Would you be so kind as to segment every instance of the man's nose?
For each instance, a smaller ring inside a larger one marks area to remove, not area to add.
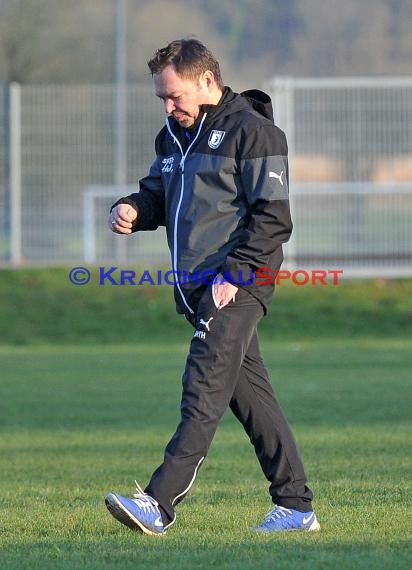
[[[165,111],[167,114],[171,114],[175,108],[174,103],[172,99],[165,99]]]

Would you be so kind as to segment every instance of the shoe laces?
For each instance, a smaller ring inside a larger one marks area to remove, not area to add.
[[[136,491],[133,495],[133,501],[141,508],[145,511],[151,512],[157,514],[159,513],[158,504],[156,500],[145,492],[135,480]]]
[[[292,515],[292,510],[286,508],[281,506],[276,506],[273,510],[268,513],[267,514],[265,519],[264,524],[275,520],[278,519],[286,518]]]

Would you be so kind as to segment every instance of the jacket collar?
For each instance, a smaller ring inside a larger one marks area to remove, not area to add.
[[[189,129],[185,129],[172,117],[169,118],[171,128],[184,146],[187,146],[196,132],[205,113],[208,113],[204,125],[208,125],[213,122],[218,118],[222,118],[242,110],[252,110],[273,122],[273,110],[270,96],[258,89],[248,90],[239,94],[232,91],[231,87],[225,86],[220,100],[216,105],[208,104],[201,105],[199,114],[193,126]]]

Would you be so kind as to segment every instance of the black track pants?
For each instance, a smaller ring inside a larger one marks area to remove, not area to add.
[[[304,511],[311,511],[312,492],[306,485],[306,477],[294,437],[275,397],[260,353],[256,327],[264,312],[260,303],[244,289],[239,289],[235,301],[220,310],[216,309],[209,286],[201,298],[196,315],[196,330],[192,340],[184,374],[180,424],[166,448],[163,462],[154,473],[145,491],[159,502],[166,527],[175,520],[174,506],[184,498],[194,481],[198,470],[206,456],[219,421],[228,406],[243,425],[250,438],[263,471],[270,483],[270,493],[275,504]]]

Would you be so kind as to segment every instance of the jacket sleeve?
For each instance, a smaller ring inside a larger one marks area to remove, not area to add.
[[[159,158],[157,158],[152,165],[148,175],[139,181],[139,192],[134,193],[117,201],[111,208],[111,210],[119,204],[129,204],[138,211],[138,216],[133,225],[132,232],[147,230],[155,230],[160,226],[165,226],[165,192],[161,177],[159,163]]]
[[[292,231],[292,224],[289,204],[287,144],[285,134],[274,125],[267,124],[258,126],[253,133],[244,136],[244,140],[241,157],[239,163],[241,181],[248,205],[248,214],[240,241],[227,257],[221,272],[229,272],[232,276],[239,275],[239,271],[243,272],[256,271],[259,267],[268,266],[271,255],[289,239]]]

